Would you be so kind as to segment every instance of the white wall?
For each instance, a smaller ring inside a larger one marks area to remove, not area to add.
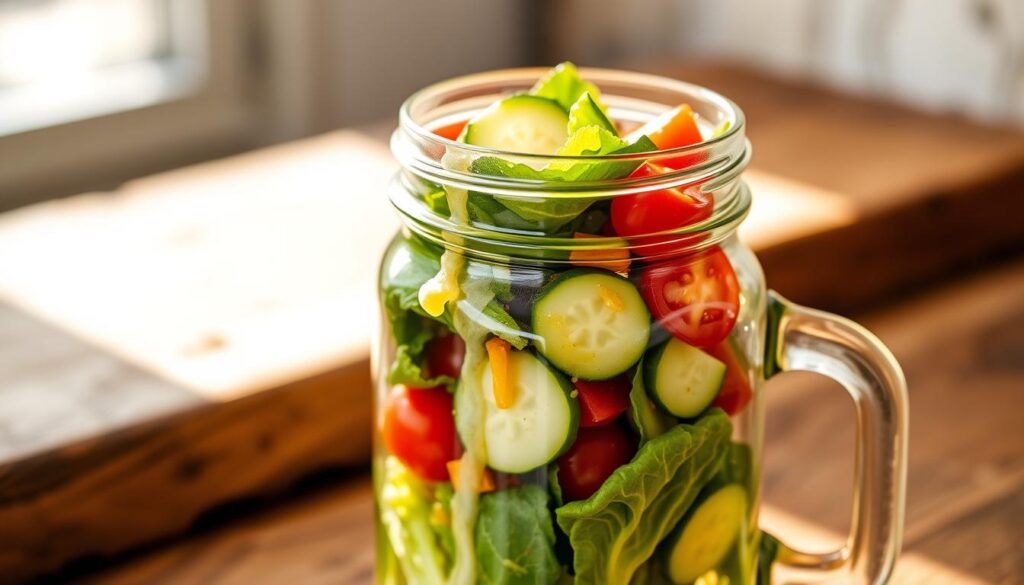
[[[852,91],[891,97],[927,109],[958,112],[986,120],[1011,119],[1024,126],[1024,0],[642,0],[628,3],[609,0],[560,0],[571,14],[559,16],[570,35],[558,45],[562,55],[589,63],[661,52],[724,57],[763,66],[787,74],[811,78]]]

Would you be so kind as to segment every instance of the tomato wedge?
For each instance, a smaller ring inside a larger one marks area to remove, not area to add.
[[[629,395],[631,388],[630,380],[624,374],[608,380],[596,381],[577,380],[575,383],[580,407],[580,427],[592,427],[605,425],[611,423],[630,407]]]
[[[653,315],[664,328],[677,338],[693,346],[706,348],[723,341],[735,325],[739,308],[739,288],[735,273],[726,255],[716,246],[707,251],[684,257],[655,263],[642,270],[640,290]]]
[[[384,442],[389,452],[420,477],[433,481],[447,481],[449,477],[447,464],[459,456],[460,448],[454,424],[452,395],[443,388],[413,389],[400,384],[391,390],[384,404],[382,432]]]
[[[697,144],[704,140],[691,107],[687,104],[683,104],[652,120],[629,134],[627,140],[631,142],[642,135],[647,135],[660,151]],[[701,155],[694,153],[668,158],[658,158],[658,164],[672,169],[681,169],[693,165],[702,160]]]
[[[749,403],[753,396],[752,388],[746,375],[747,370],[740,361],[735,351],[727,340],[705,349],[704,351],[725,364],[727,368],[722,387],[714,400],[712,405],[723,409],[730,417],[742,412]]]
[[[636,237],[680,228],[706,220],[713,213],[713,197],[695,188],[685,191],[673,188],[615,197],[611,205],[611,224],[616,234],[621,237]],[[638,255],[648,256],[664,254],[694,243],[697,237],[681,238],[677,236],[650,236],[634,242],[642,245],[633,249]],[[633,172],[632,177],[655,177],[670,170],[648,162]]]

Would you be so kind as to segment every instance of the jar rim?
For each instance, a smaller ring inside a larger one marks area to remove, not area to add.
[[[649,160],[653,156],[675,157],[694,153],[710,146],[733,140],[738,136],[742,137],[745,130],[745,115],[736,103],[719,93],[699,85],[662,76],[614,69],[584,67],[579,69],[580,77],[601,86],[600,81],[611,80],[638,87],[654,87],[694,98],[701,98],[700,103],[714,104],[730,123],[726,131],[701,143],[649,152],[590,156],[542,155],[507,151],[458,142],[437,134],[417,119],[417,109],[424,101],[441,99],[449,93],[473,86],[497,86],[507,88],[513,81],[526,81],[529,87],[549,70],[542,67],[527,67],[496,70],[460,76],[432,84],[415,92],[404,101],[399,110],[399,131],[410,133],[418,139],[467,154],[511,156],[525,161],[584,160],[618,161]],[[682,103],[692,103],[682,100],[668,106],[675,107]]]
[[[642,123],[685,102],[690,105],[699,119],[714,128],[728,122],[726,130],[698,144],[650,152],[588,156],[541,155],[509,152],[457,142],[435,133],[434,129],[468,119],[501,97],[528,90],[549,69],[543,68],[516,68],[467,75],[432,84],[412,94],[400,108],[400,124],[391,137],[391,148],[402,167],[389,196],[412,230],[448,247],[463,247],[468,252],[479,252],[479,245],[501,244],[513,249],[500,252],[511,257],[516,247],[566,248],[633,248],[651,245],[634,237],[628,239],[610,236],[584,240],[555,236],[545,233],[460,223],[440,215],[414,195],[417,182],[508,198],[546,199],[605,199],[671,188],[698,189],[715,197],[713,214],[700,222],[653,235],[659,242],[671,237],[689,243],[690,250],[708,246],[730,235],[749,210],[750,196],[738,179],[750,160],[750,147],[745,135],[745,118],[741,108],[723,95],[695,84],[655,75],[607,69],[579,68],[580,76],[597,85],[613,119]],[[469,161],[482,156],[498,156],[504,160],[533,166],[571,162],[654,161],[693,156],[693,165],[648,177],[629,177],[585,182],[513,178],[471,173],[467,166],[451,165],[451,159]],[[457,245],[445,234],[459,236],[464,245]],[[694,233],[709,234],[702,238],[693,238]]]

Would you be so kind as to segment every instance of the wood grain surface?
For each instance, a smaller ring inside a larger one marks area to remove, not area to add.
[[[892,582],[899,584],[1014,584],[1024,582],[1024,427],[1018,421],[1024,406],[1024,279],[1024,262],[1019,262],[863,316],[863,320],[889,345],[904,366],[911,391],[911,422],[905,551]],[[267,510],[255,510],[231,523],[83,578],[78,582],[89,585],[168,584],[254,585],[288,582],[370,584],[373,560],[372,496],[367,477],[358,477]],[[822,550],[846,531],[854,419],[849,400],[842,391],[813,377],[793,374],[780,377],[768,384],[768,420],[764,477],[767,526],[789,540]]]
[[[370,310],[378,254],[397,224],[382,191],[394,167],[380,136],[345,131],[139,180],[113,193],[91,194],[29,208],[0,217],[0,574],[13,578],[52,571],[74,558],[115,554],[186,530],[203,511],[230,501],[276,490],[321,467],[364,461],[368,455],[368,340],[378,315]],[[785,295],[812,305],[850,310],[885,301],[895,293],[958,274],[963,268],[1024,247],[1024,135],[849,97],[731,67],[670,66],[662,71],[721,90],[745,107],[755,155],[748,177],[756,199],[741,235],[759,251],[771,284]],[[957,469],[941,469],[933,479],[957,480]],[[289,421],[286,412],[305,412],[301,425]],[[823,506],[824,517],[845,509]]]

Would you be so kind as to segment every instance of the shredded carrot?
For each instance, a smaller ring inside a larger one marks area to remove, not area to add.
[[[570,251],[570,262],[577,266],[603,268],[615,272],[627,272],[630,265],[630,254],[627,248],[607,248],[605,249],[579,249]],[[587,239],[601,237],[596,235],[577,232],[573,235],[575,239]]]
[[[488,355],[492,378],[492,385],[495,403],[501,409],[511,408],[515,401],[515,393],[509,372],[509,362],[510,344],[503,339],[495,337],[487,341],[485,345]]]
[[[480,477],[479,483],[477,487],[479,493],[486,493],[496,490],[494,476],[490,469],[484,468]],[[459,486],[459,475],[462,463],[461,458],[447,462],[447,467],[450,479],[454,486]]]

